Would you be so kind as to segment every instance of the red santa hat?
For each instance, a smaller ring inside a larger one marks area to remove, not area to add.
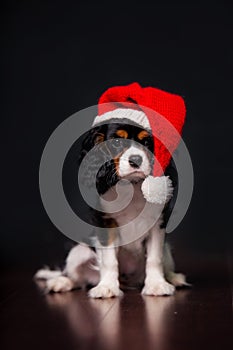
[[[112,87],[106,90],[99,99],[98,108],[98,115],[95,119],[93,125],[96,125],[102,122],[109,121],[114,118],[121,119],[126,118],[136,123],[145,129],[151,130],[153,135],[154,143],[154,151],[155,159],[153,172],[154,180],[158,184],[158,177],[162,176],[171,158],[172,154],[177,147],[181,138],[181,134],[184,123],[186,111],[185,104],[183,98],[177,95],[169,93],[153,87],[142,87],[136,82],[126,86],[118,86]],[[144,183],[144,187],[148,186],[153,193],[153,187],[150,180]],[[148,200],[152,202],[154,200]]]

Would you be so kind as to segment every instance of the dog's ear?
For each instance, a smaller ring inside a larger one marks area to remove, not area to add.
[[[107,161],[100,167],[99,168],[96,178],[96,186],[97,190],[100,195],[104,194],[106,191],[116,184],[118,180],[118,176],[116,171],[114,161],[111,159]]]
[[[95,127],[86,132],[82,137],[81,149],[80,154],[79,161],[81,164],[81,162],[85,156],[95,145],[105,141],[106,137],[107,126],[105,123],[104,125]]]
[[[173,188],[173,195],[172,197],[166,205],[163,211],[163,222],[161,226],[163,228],[165,228],[167,225],[171,215],[176,201],[178,190],[178,175],[176,167],[174,162],[172,158],[171,160],[165,171],[165,175],[170,177],[169,178],[171,179]]]
[[[97,147],[94,149],[95,146],[100,145],[106,140],[107,125],[105,123],[104,125],[95,127],[91,129],[86,133],[83,136],[80,153],[79,158],[79,167],[82,162],[82,174],[81,176],[82,182],[85,186],[90,187],[96,185],[96,175],[98,171],[106,161],[109,154],[107,147],[103,143],[103,147]],[[94,153],[89,153],[92,149]]]
[[[104,141],[108,126],[107,125],[93,128],[79,137],[69,150],[64,161],[62,172],[62,182],[65,195],[68,202],[74,212],[83,220],[91,224],[94,216],[90,214],[90,207],[83,196],[79,186],[84,184],[84,187],[94,188],[96,185],[96,176],[94,176],[98,171],[102,161],[104,160],[100,160],[100,156],[104,157],[104,152],[94,151],[91,160],[88,154],[94,147],[97,144],[101,145],[102,141]],[[105,145],[104,142],[102,144]]]

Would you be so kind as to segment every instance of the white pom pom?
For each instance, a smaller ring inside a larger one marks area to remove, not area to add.
[[[173,191],[172,182],[169,178],[168,176],[164,176],[158,177],[148,176],[143,182],[141,188],[143,194],[145,199],[150,203],[165,204],[172,196]]]

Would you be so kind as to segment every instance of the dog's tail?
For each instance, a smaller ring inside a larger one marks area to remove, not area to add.
[[[192,286],[186,281],[186,277],[184,274],[175,272],[175,266],[171,251],[171,248],[169,244],[167,242],[164,247],[164,271],[167,281],[174,285],[176,287],[188,286],[188,287]]]
[[[63,271],[61,270],[51,270],[50,268],[46,267],[45,268],[38,270],[34,276],[35,279],[40,279],[47,280],[58,277],[63,275]]]

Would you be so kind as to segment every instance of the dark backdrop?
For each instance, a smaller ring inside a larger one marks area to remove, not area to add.
[[[152,5],[146,1],[125,3],[120,1],[89,4],[76,1],[72,2],[19,0],[6,2],[2,9],[1,25],[2,29],[1,54],[2,80],[1,101],[1,214],[1,257],[5,266],[26,264],[34,267],[53,259],[51,251],[57,252],[57,261],[70,248],[70,241],[55,228],[47,216],[41,202],[38,184],[38,173],[40,158],[47,139],[55,128],[66,118],[78,110],[97,103],[98,97],[108,87],[137,81],[144,86],[151,85],[184,96],[187,106],[187,119],[183,136],[192,158],[195,175],[195,185],[192,203],[184,220],[172,235],[172,241],[180,240],[189,252],[224,252],[230,248],[232,229],[231,224],[232,154],[232,79],[233,57],[232,35],[233,31],[232,7],[221,1],[211,5],[161,1]]]

